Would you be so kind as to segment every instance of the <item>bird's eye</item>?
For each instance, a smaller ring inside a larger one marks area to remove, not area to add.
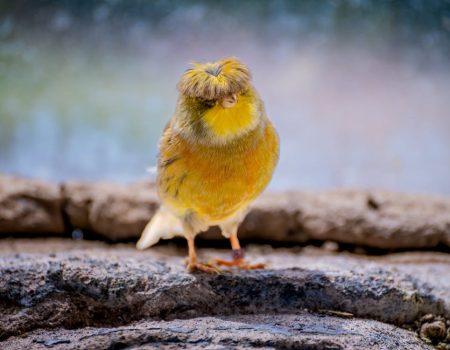
[[[211,108],[215,106],[216,102],[216,100],[208,99],[200,99],[200,101],[199,101],[204,107]]]

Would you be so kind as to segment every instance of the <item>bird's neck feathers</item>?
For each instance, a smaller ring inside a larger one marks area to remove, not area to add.
[[[215,138],[224,143],[235,138],[243,135],[254,129],[258,125],[260,111],[258,109],[255,99],[247,95],[241,95],[236,105],[231,108],[225,108],[218,104],[206,111],[203,117],[203,122],[205,126]]]

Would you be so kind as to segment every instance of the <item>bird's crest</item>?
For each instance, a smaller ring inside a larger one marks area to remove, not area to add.
[[[236,58],[232,57],[213,62],[201,64],[194,62],[193,67],[188,69],[182,76],[177,86],[180,93],[185,96],[190,97],[196,97],[206,99],[217,99],[234,93],[238,93],[245,90],[249,85],[251,78],[251,74],[247,67]]]

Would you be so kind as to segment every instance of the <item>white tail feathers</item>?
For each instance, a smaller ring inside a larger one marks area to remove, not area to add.
[[[161,239],[169,239],[175,236],[183,236],[183,231],[181,221],[173,214],[169,211],[163,207],[161,207],[146,226],[143,231],[139,240],[136,245],[138,249],[142,250],[147,248],[157,243]]]

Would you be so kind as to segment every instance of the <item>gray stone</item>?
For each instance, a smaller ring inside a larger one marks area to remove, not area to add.
[[[64,234],[64,226],[62,212],[62,203],[59,186],[36,180],[0,175],[0,234],[26,233],[37,234]]]
[[[432,348],[419,340],[414,333],[375,321],[358,319],[345,319],[329,316],[325,317],[304,312],[294,315],[252,315],[209,317],[194,318],[185,320],[161,321],[145,321],[119,327],[85,328],[74,330],[59,329],[33,332],[23,337],[13,337],[2,343],[2,349],[43,349],[68,350],[83,349],[87,350],[116,349],[153,349],[157,347],[172,349],[246,349],[250,348],[267,349],[303,349],[307,350],[374,349],[382,350],[401,349],[415,350]]]
[[[327,315],[338,315],[372,319],[405,327],[413,327],[425,315],[430,314],[450,320],[450,255],[435,253],[402,253],[372,258],[340,253],[336,254],[313,248],[304,249],[301,253],[288,249],[250,248],[247,255],[250,260],[270,263],[270,269],[255,271],[225,271],[216,275],[186,273],[183,263],[185,252],[171,247],[161,247],[142,252],[137,251],[130,245],[111,245],[89,242],[74,242],[62,240],[4,240],[0,245],[0,306],[2,310],[0,317],[0,340],[40,328],[74,328],[91,326],[102,327],[114,327],[140,320],[167,320],[208,316],[234,316],[244,314],[296,314],[305,309]],[[228,251],[214,250],[199,250],[204,259],[215,257],[226,258]]]

